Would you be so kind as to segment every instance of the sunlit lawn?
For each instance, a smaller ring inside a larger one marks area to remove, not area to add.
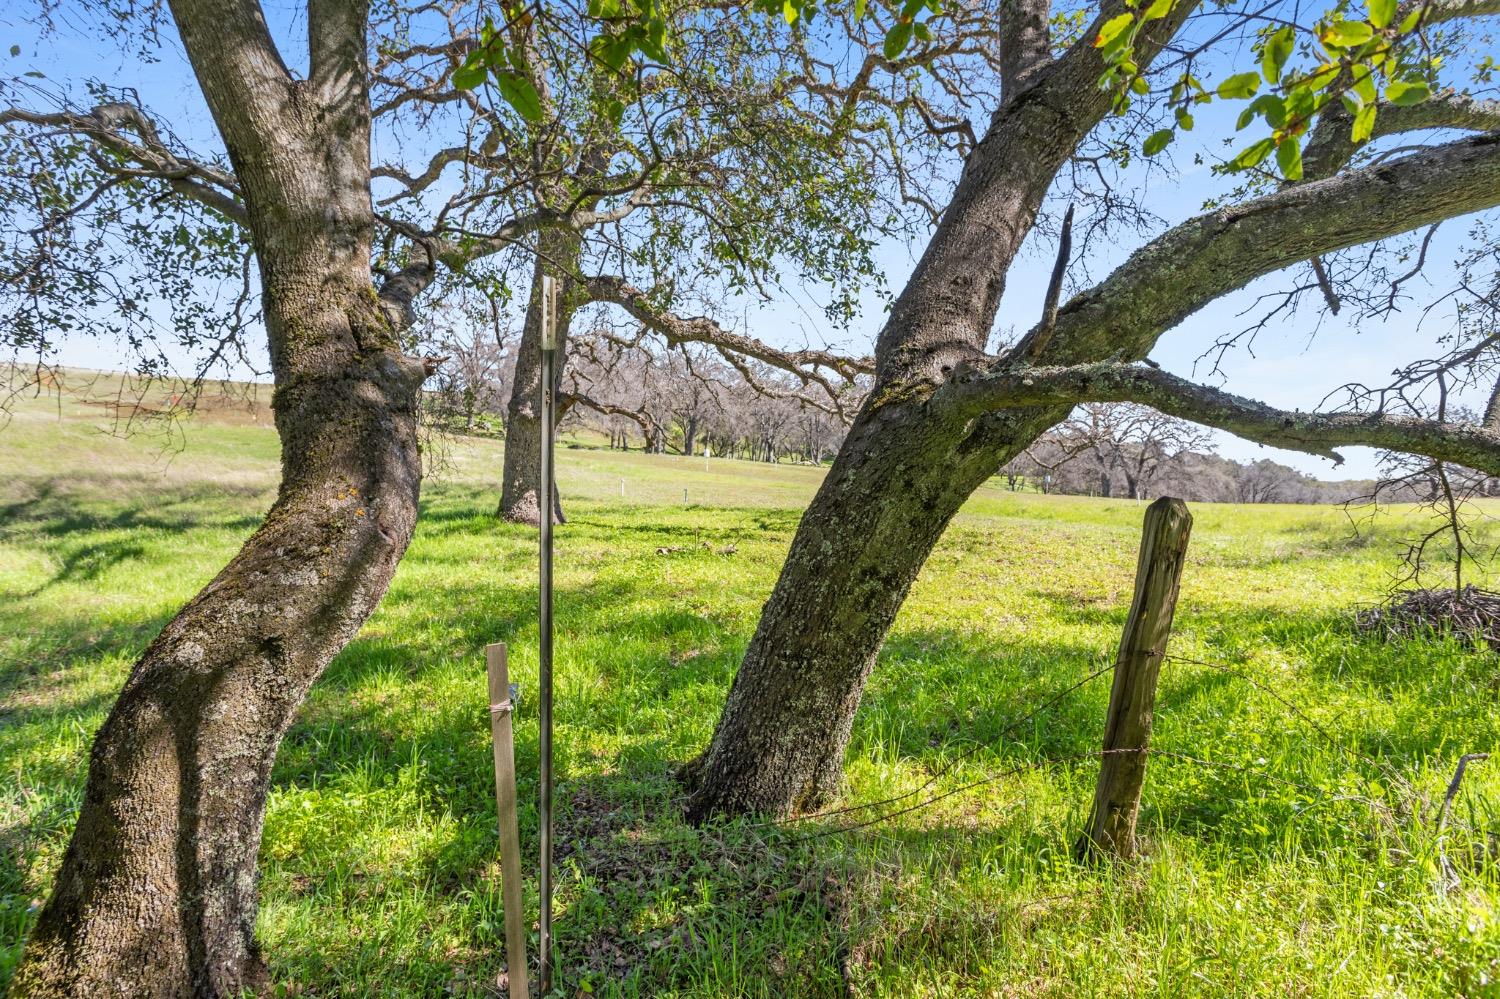
[[[1129,596],[1141,505],[981,490],[948,532],[909,598],[872,678],[848,756],[848,807],[926,789],[884,809],[854,810],[785,829],[743,823],[696,830],[680,822],[671,771],[701,748],[820,469],[563,448],[558,464],[571,522],[558,530],[558,761],[563,849],[558,932],[564,994],[683,996],[1500,995],[1500,878],[1484,858],[1500,797],[1498,768],[1478,763],[1463,787],[1446,847],[1462,885],[1439,890],[1435,810],[1459,754],[1500,750],[1495,657],[1446,640],[1387,644],[1352,633],[1351,609],[1381,597],[1414,512],[1384,513],[1360,540],[1337,509],[1199,505],[1173,653],[1237,668],[1297,704],[1337,745],[1261,689],[1223,670],[1172,661],[1163,673],[1156,746],[1219,765],[1153,758],[1142,821],[1148,856],[1133,866],[1080,868],[1069,857],[1090,793],[1108,682],[1094,681],[1019,728],[1010,723],[1110,660]],[[534,533],[493,521],[498,445],[450,442],[426,486],[419,533],[382,608],[320,682],[280,756],[265,827],[260,933],[282,991],[301,996],[495,995],[502,941],[482,646],[504,639],[523,692],[517,747],[524,802],[535,798]],[[274,491],[275,439],[263,420],[194,420],[168,452],[152,439],[108,437],[101,408],[25,399],[0,440],[0,982],[6,980],[77,809],[89,739],[138,650],[253,529]],[[1415,783],[1416,801],[1360,753]],[[946,793],[934,803],[853,830],[849,827]],[[534,852],[536,811],[525,808],[521,833]]]

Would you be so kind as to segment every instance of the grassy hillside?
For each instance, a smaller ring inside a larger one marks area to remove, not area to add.
[[[1017,721],[1110,661],[1129,597],[1141,505],[981,490],[955,522],[914,588],[877,666],[853,734],[844,811],[785,828],[742,823],[697,830],[679,822],[670,770],[702,746],[820,469],[562,449],[558,469],[572,521],[558,530],[558,758],[563,855],[557,928],[566,994],[641,996],[1500,996],[1500,878],[1487,858],[1500,804],[1500,765],[1477,764],[1463,787],[1445,846],[1461,884],[1441,891],[1434,807],[1461,753],[1500,750],[1496,657],[1446,640],[1386,644],[1352,633],[1349,610],[1380,597],[1413,511],[1386,511],[1359,540],[1336,509],[1199,506],[1172,652],[1180,657],[1163,670],[1156,746],[1179,755],[1151,759],[1142,820],[1148,855],[1136,865],[1082,869],[1068,858],[1096,773],[1108,678],[1088,683],[1029,721]],[[498,996],[501,927],[482,646],[504,639],[523,690],[517,749],[524,801],[535,799],[534,533],[490,519],[501,453],[489,442],[438,447],[416,539],[383,606],[319,684],[280,754],[264,832],[261,934],[283,994],[305,996]],[[274,493],[276,447],[263,410],[222,404],[163,438],[109,436],[117,408],[44,398],[19,400],[0,450],[0,988],[57,861],[79,797],[90,737],[139,649],[250,533]],[[523,810],[523,835],[534,850],[536,814]]]

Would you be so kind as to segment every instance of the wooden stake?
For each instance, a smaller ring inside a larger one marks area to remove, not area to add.
[[[529,996],[526,948],[526,926],[523,896],[523,873],[517,813],[517,789],[513,742],[513,717],[515,703],[508,677],[507,651],[503,642],[487,646],[486,653],[502,875],[502,889],[506,942],[506,957],[510,996],[514,999],[525,999]]]
[[[1119,648],[1107,718],[1101,767],[1093,807],[1084,832],[1074,848],[1079,860],[1101,855],[1128,858],[1136,853],[1135,832],[1150,740],[1157,681],[1171,628],[1193,518],[1182,500],[1162,497],[1146,510],[1133,599]]]

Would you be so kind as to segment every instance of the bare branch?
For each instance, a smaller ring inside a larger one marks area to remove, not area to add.
[[[1070,203],[1063,218],[1059,240],[1057,256],[1045,295],[1042,318],[1036,334],[1032,336],[1028,356],[1034,358],[1043,351],[1055,327],[1059,299],[1071,252],[1071,233],[1074,214],[1074,205]]]
[[[834,389],[822,377],[809,374],[808,368],[831,370],[847,381],[873,371],[873,361],[868,358],[850,358],[827,351],[810,349],[786,351],[772,347],[757,339],[727,330],[708,317],[682,317],[654,308],[646,292],[632,286],[619,277],[600,276],[586,279],[584,283],[592,300],[620,305],[635,318],[665,338],[671,347],[687,343],[702,343],[736,354],[746,356],[805,378],[811,377],[823,384],[834,395]]]
[[[971,419],[991,410],[1034,406],[1067,405],[1088,401],[1140,403],[1167,414],[1226,431],[1261,444],[1303,452],[1341,463],[1334,446],[1367,446],[1421,455],[1500,475],[1500,433],[1475,424],[1450,422],[1377,412],[1305,412],[1284,410],[1193,382],[1151,366],[1106,362],[1065,367],[1019,367],[1002,364],[982,372],[966,374],[945,384],[933,397],[933,404],[950,407],[955,416]]]

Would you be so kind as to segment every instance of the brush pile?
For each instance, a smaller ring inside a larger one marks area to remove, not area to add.
[[[1476,642],[1481,641],[1500,652],[1500,594],[1468,585],[1459,590],[1440,588],[1407,590],[1396,593],[1386,603],[1360,611],[1355,617],[1358,631],[1378,633],[1386,638],[1395,637],[1408,638],[1446,634]]]

